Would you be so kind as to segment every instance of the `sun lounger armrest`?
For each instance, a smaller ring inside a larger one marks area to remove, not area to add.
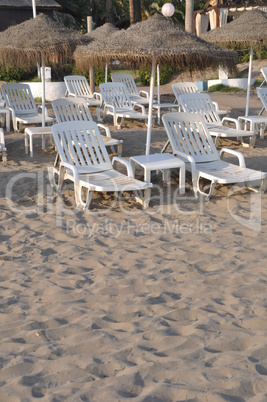
[[[77,97],[75,93],[69,92],[67,91],[67,93],[68,95],[67,95],[68,97]],[[65,95],[66,96],[66,95]]]
[[[102,103],[102,95],[100,93],[96,92],[94,92],[93,95],[94,98],[100,100]]]
[[[235,151],[236,150],[226,148],[222,148],[220,151],[220,155],[222,158],[224,153],[228,153],[233,155],[237,157],[239,161],[239,166],[243,168],[246,168],[245,161],[243,154],[241,152]]]
[[[223,126],[225,122],[231,122],[235,124],[235,128],[239,130],[241,130],[241,126],[240,121],[237,121],[239,120],[234,118],[228,117],[224,117],[222,120],[222,122]]]
[[[42,113],[42,105],[38,105],[37,109],[38,113]],[[48,112],[46,106],[45,109],[45,116],[48,116]]]
[[[73,165],[66,162],[60,162],[59,171],[61,172],[63,170],[69,169],[73,172],[74,180],[74,181],[79,180],[79,173],[77,167]]]
[[[104,130],[105,131],[105,135],[110,138],[112,138],[111,135],[109,127],[106,126],[100,123],[97,123],[97,124],[99,128]]]
[[[131,163],[123,158],[119,157],[113,157],[112,162],[112,164],[115,168],[115,163],[117,162],[122,164],[126,167],[127,171],[127,175],[132,178],[134,178],[134,173],[132,168]]]
[[[111,104],[105,103],[104,106],[105,109],[111,109],[112,113],[116,114],[114,113],[116,113],[116,108]]]
[[[134,107],[135,110],[137,106],[138,107],[141,108],[142,112],[142,114],[145,114],[145,109],[144,105],[141,105],[137,103],[135,103],[133,107]]]
[[[139,95],[144,97],[148,99],[149,99],[149,93],[147,91],[141,90],[140,92],[139,90]]]

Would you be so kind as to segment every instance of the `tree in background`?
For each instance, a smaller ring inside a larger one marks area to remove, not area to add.
[[[130,20],[130,25],[131,25],[142,20],[141,11],[141,0],[129,0],[129,4]]]
[[[185,31],[189,32],[190,33],[194,33],[194,0],[186,0],[185,17]]]

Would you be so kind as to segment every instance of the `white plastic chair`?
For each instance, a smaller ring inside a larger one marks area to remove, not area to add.
[[[125,191],[144,192],[142,199],[135,197],[146,209],[149,203],[152,184],[143,182],[135,179],[130,163],[122,158],[118,157],[114,157],[111,164],[107,151],[96,123],[92,121],[73,121],[63,123],[55,124],[52,128],[53,137],[59,154],[60,160],[59,169],[50,166],[48,170],[50,181],[53,187],[60,191],[65,180],[71,180],[74,184],[74,188],[76,205],[85,209],[89,208],[94,191],[101,192],[123,192]],[[113,166],[116,162],[120,162],[127,168],[128,176],[117,171]],[[82,196],[84,188],[86,193],[85,202]],[[58,174],[58,180],[56,185],[56,177]]]
[[[163,115],[163,123],[170,142],[173,154],[185,162],[187,170],[191,171],[193,188],[196,198],[200,193],[204,196],[206,200],[209,200],[213,193],[217,183],[222,184],[230,184],[237,183],[244,184],[249,188],[263,193],[266,189],[267,173],[262,172],[246,168],[243,154],[231,149],[222,148],[219,155],[203,117],[199,114],[182,112],[168,113]],[[239,162],[239,166],[220,159],[226,152],[237,157]],[[210,183],[208,193],[202,188],[201,179],[207,179]],[[256,186],[252,187],[251,182],[256,182],[260,181],[260,186]]]
[[[134,104],[132,102],[125,84],[118,82],[113,82],[109,83],[104,83],[99,86],[102,97],[104,107],[103,109],[97,108],[97,115],[98,121],[102,121],[102,116],[111,115],[113,116],[113,122],[114,126],[120,129],[125,119],[125,118],[132,119],[137,119],[148,120],[148,115],[146,114],[144,105]],[[138,107],[141,111],[136,110]]]
[[[176,99],[179,104],[179,96],[180,96],[186,93],[200,93],[200,91],[196,83],[194,82],[180,82],[178,83],[174,83],[172,86],[173,91]],[[229,114],[231,110],[227,110],[219,109],[218,103],[213,101],[213,103],[217,112],[219,116],[224,116]]]
[[[2,84],[1,88],[4,99],[6,104],[6,108],[10,110],[13,123],[13,127],[15,131],[22,131],[23,125],[37,125],[42,123],[42,116],[41,109],[39,113],[36,105],[29,84],[11,83],[7,84]],[[46,109],[45,118],[45,123],[48,124],[54,123],[55,118],[49,117]]]
[[[93,121],[93,119],[85,99],[81,98],[60,98],[52,101],[52,107],[58,123],[70,121]],[[123,140],[116,139],[112,138],[109,128],[102,124],[98,124],[100,131],[106,133],[102,137],[104,143],[106,147],[111,147],[114,153],[114,147],[117,147],[117,155],[121,156],[122,152],[122,148]]]
[[[124,83],[129,93],[130,98],[133,103],[136,103],[141,104],[147,106],[149,103],[149,94],[147,91],[143,91],[143,90],[139,91],[132,75],[127,73],[120,73],[116,74],[111,74],[112,83],[113,82],[115,82]]]
[[[256,137],[256,132],[243,130],[241,128],[240,120],[229,117],[225,117],[221,120],[209,95],[202,93],[185,93],[179,97],[179,101],[184,112],[188,112],[201,114],[204,118],[207,125],[209,129],[211,136],[215,137],[215,145],[217,146],[220,138],[229,139],[236,139],[240,141],[244,147],[248,146],[253,147],[255,143]],[[236,127],[225,126],[225,123],[232,123]],[[244,142],[243,137],[248,138],[248,143]]]
[[[65,76],[64,79],[65,85],[66,83],[67,91],[66,96],[71,97],[77,97],[85,99],[88,105],[89,106],[98,107],[102,105],[102,101],[101,94],[97,92],[92,93],[91,89],[87,80],[85,76],[75,75],[71,75],[69,76]]]

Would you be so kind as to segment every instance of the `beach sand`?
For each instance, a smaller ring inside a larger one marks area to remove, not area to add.
[[[194,199],[188,175],[186,179],[186,195],[180,196],[177,192],[177,175],[173,172],[171,182],[163,186],[160,174],[152,173],[154,186],[150,207],[145,211],[130,197],[119,202],[109,194],[95,194],[91,211],[77,210],[74,204],[73,186],[69,183],[61,196],[52,191],[48,181],[46,168],[54,163],[55,152],[51,143],[42,152],[40,139],[34,139],[33,159],[24,153],[24,138],[22,133],[10,133],[5,135],[9,159],[5,167],[0,163],[1,202],[0,285],[0,402],[31,401],[86,401],[191,402],[267,402],[267,299],[266,286],[267,194],[257,194],[236,186],[218,186],[209,202]],[[122,130],[115,130],[107,118],[114,137],[124,139],[123,156],[143,154],[145,150],[146,128],[143,123],[127,122]],[[267,171],[267,139],[257,139],[255,149],[244,148],[237,142],[222,141],[219,145],[242,151],[248,167]],[[211,96],[223,107],[231,107],[233,116],[244,114],[245,93],[238,95],[215,93]],[[167,138],[161,125],[153,128],[151,152],[160,151]],[[251,102],[251,111],[258,112],[262,106],[254,93]],[[142,179],[142,170],[137,170],[138,177]]]

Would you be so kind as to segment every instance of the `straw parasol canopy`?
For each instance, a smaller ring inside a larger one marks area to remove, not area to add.
[[[267,20],[267,14],[259,9],[244,12],[241,16],[229,23],[219,28],[210,31],[200,36],[212,44],[220,44],[226,46],[233,45],[237,45],[241,48],[247,45],[250,45],[250,54],[248,78],[246,108],[245,115],[248,116],[249,112],[249,103],[252,69],[253,47],[258,44],[267,44],[267,32],[266,28]]]
[[[201,38],[211,43],[226,45],[232,44],[234,45],[238,44],[242,47],[248,44],[267,43],[267,31],[266,26],[267,20],[266,13],[258,9],[254,9],[256,10],[246,11],[241,14],[238,18],[227,24],[226,24],[219,28],[210,31],[206,33],[201,35]]]
[[[0,33],[0,64],[8,67],[13,66],[28,67],[39,62],[42,56],[45,62],[52,56],[63,62],[68,61],[71,57],[76,46],[89,42],[90,38],[86,37],[78,32],[64,27],[51,19],[51,18],[43,14],[38,14],[36,18],[30,19],[20,24],[11,27]]]
[[[79,69],[86,69],[89,64],[106,64],[112,61],[134,62],[138,65],[150,64],[152,66],[151,70],[150,91],[147,135],[146,154],[150,153],[151,130],[152,124],[152,107],[156,64],[167,64],[192,69],[203,69],[220,65],[227,67],[230,70],[234,70],[236,65],[236,54],[208,43],[194,35],[186,32],[161,15],[155,14],[154,16],[142,22],[134,24],[126,30],[121,30],[106,38],[105,43],[101,42],[93,41],[86,46],[78,46],[74,53],[74,58]]]
[[[100,42],[105,43],[107,39],[108,38],[116,32],[117,32],[120,30],[113,25],[114,24],[109,23],[105,23],[105,24],[95,29],[91,32],[85,34],[85,36],[89,37],[90,39],[95,40]]]
[[[112,61],[118,60],[128,62],[134,62],[138,64],[151,64],[153,59],[158,63],[168,63],[179,67],[203,69],[221,64],[231,70],[235,68],[236,62],[236,54],[208,43],[192,34],[187,33],[181,28],[175,25],[169,20],[156,13],[154,16],[142,22],[135,24],[126,30],[121,30],[111,35],[106,37],[104,42],[93,41],[87,46],[78,46],[74,54],[74,58],[78,68],[84,69],[89,64],[103,64]]]

